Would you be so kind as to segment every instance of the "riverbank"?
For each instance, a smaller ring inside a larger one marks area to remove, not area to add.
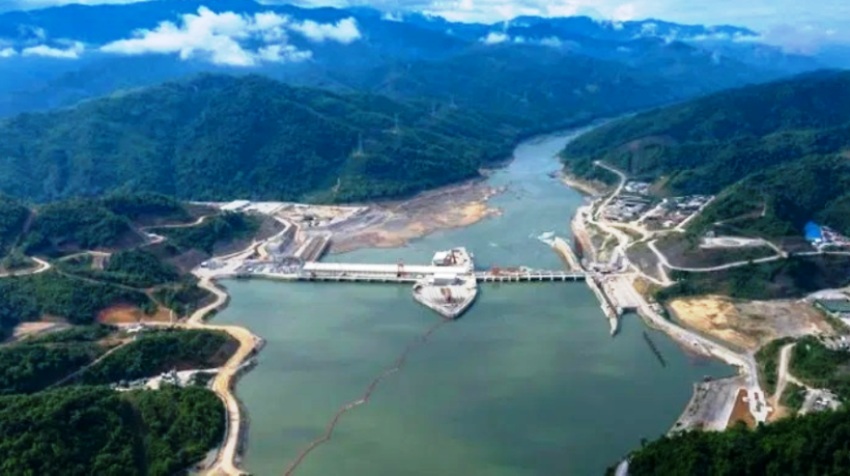
[[[563,183],[569,187],[574,189],[586,195],[593,197],[604,195],[609,188],[604,184],[600,182],[590,181],[583,179],[564,170],[560,174],[560,178]]]
[[[212,476],[224,475],[239,476],[247,474],[239,468],[239,460],[241,449],[241,443],[247,431],[241,405],[233,391],[236,379],[249,368],[244,364],[262,347],[263,340],[243,327],[226,325],[212,325],[204,321],[207,317],[222,310],[229,302],[230,296],[210,279],[202,278],[197,285],[216,296],[213,302],[194,312],[184,325],[189,328],[216,330],[226,332],[239,343],[239,347],[216,375],[211,386],[213,391],[218,395],[225,407],[227,415],[225,436],[213,464],[204,474]]]
[[[437,231],[464,227],[472,225],[487,218],[500,215],[499,209],[489,205],[490,199],[505,191],[504,187],[499,188],[488,186],[484,180],[475,180],[421,193],[407,200],[369,204],[368,223],[363,227],[356,226],[336,231],[332,241],[330,253],[345,253],[366,248],[397,248]]]

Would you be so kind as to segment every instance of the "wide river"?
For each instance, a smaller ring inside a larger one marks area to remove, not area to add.
[[[257,476],[283,475],[298,455],[323,433],[340,408],[361,398],[375,378],[396,366],[400,356],[410,349],[400,371],[386,374],[367,401],[341,416],[331,439],[311,452],[292,474],[300,476],[437,476],[543,476],[598,475],[646,438],[656,438],[671,427],[691,396],[692,384],[707,375],[724,377],[732,372],[724,365],[689,356],[663,334],[648,331],[667,363],[663,367],[641,335],[646,328],[637,316],[626,316],[619,334],[613,339],[595,296],[583,283],[484,285],[474,306],[459,320],[434,328],[441,318],[412,300],[410,286],[382,284],[281,283],[264,281],[227,281],[231,303],[214,321],[244,325],[267,340],[257,367],[240,380],[236,389],[250,420],[244,468]],[[504,213],[469,227],[433,234],[402,248],[359,251],[327,258],[341,261],[427,263],[435,250],[464,245],[473,252],[479,267],[522,265],[553,269],[563,267],[556,254],[536,237],[550,231],[569,238],[569,220],[584,198],[546,174],[560,168],[554,156],[576,132],[529,141],[516,147],[514,161],[487,179],[494,186],[508,185],[508,190],[490,201]]]

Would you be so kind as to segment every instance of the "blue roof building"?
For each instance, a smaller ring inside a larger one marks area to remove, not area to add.
[[[815,223],[810,221],[805,225],[804,230],[805,237],[807,241],[814,242],[823,242],[823,235],[821,227]]]

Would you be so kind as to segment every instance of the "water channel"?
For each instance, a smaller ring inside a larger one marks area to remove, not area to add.
[[[692,384],[706,376],[728,376],[732,371],[722,364],[690,356],[662,334],[649,331],[667,363],[662,366],[641,335],[645,328],[637,316],[625,316],[620,333],[613,339],[594,294],[582,283],[551,283],[484,285],[474,306],[460,320],[440,326],[425,340],[421,338],[441,321],[437,315],[414,302],[408,285],[225,281],[232,302],[215,320],[245,326],[267,340],[257,367],[240,380],[236,389],[250,420],[244,468],[255,475],[282,475],[302,450],[323,433],[340,407],[361,397],[375,377],[395,365],[400,355],[412,348],[401,369],[383,378],[368,402],[343,415],[330,441],[313,450],[293,474],[300,476],[368,475],[373,476],[424,475],[502,476],[599,475],[644,438],[654,438],[669,430],[691,396]],[[559,168],[554,156],[576,132],[529,141],[516,147],[515,160],[488,179],[493,186],[508,186],[507,191],[490,201],[504,213],[466,228],[436,233],[400,249],[364,250],[327,258],[341,261],[426,263],[436,250],[462,245],[472,250],[480,267],[521,265],[552,269],[563,266],[553,251],[536,237],[550,231],[569,238],[569,219],[584,198],[547,174]]]

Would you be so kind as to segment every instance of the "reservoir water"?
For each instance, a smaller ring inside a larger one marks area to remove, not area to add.
[[[637,316],[625,316],[620,333],[613,339],[595,296],[582,282],[484,285],[475,304],[460,320],[440,325],[440,317],[413,301],[409,286],[402,285],[226,281],[232,302],[215,320],[243,325],[267,340],[257,367],[240,380],[236,389],[250,420],[244,467],[254,475],[282,475],[304,449],[323,434],[340,407],[360,399],[378,376],[384,374],[368,401],[341,415],[331,439],[311,452],[292,474],[303,476],[436,476],[543,476],[598,475],[646,438],[656,438],[671,427],[691,396],[692,384],[706,376],[728,376],[732,370],[719,363],[689,356],[663,334],[648,330],[667,363],[663,367],[643,338],[644,326]],[[563,266],[553,251],[536,237],[548,231],[570,237],[568,221],[584,198],[547,174],[560,168],[554,156],[576,132],[526,142],[517,147],[514,161],[487,179],[494,186],[508,185],[507,191],[490,201],[504,213],[466,228],[437,233],[398,249],[364,250],[328,258],[341,261],[426,263],[436,250],[464,245],[474,253],[478,267],[521,265],[553,269]]]

